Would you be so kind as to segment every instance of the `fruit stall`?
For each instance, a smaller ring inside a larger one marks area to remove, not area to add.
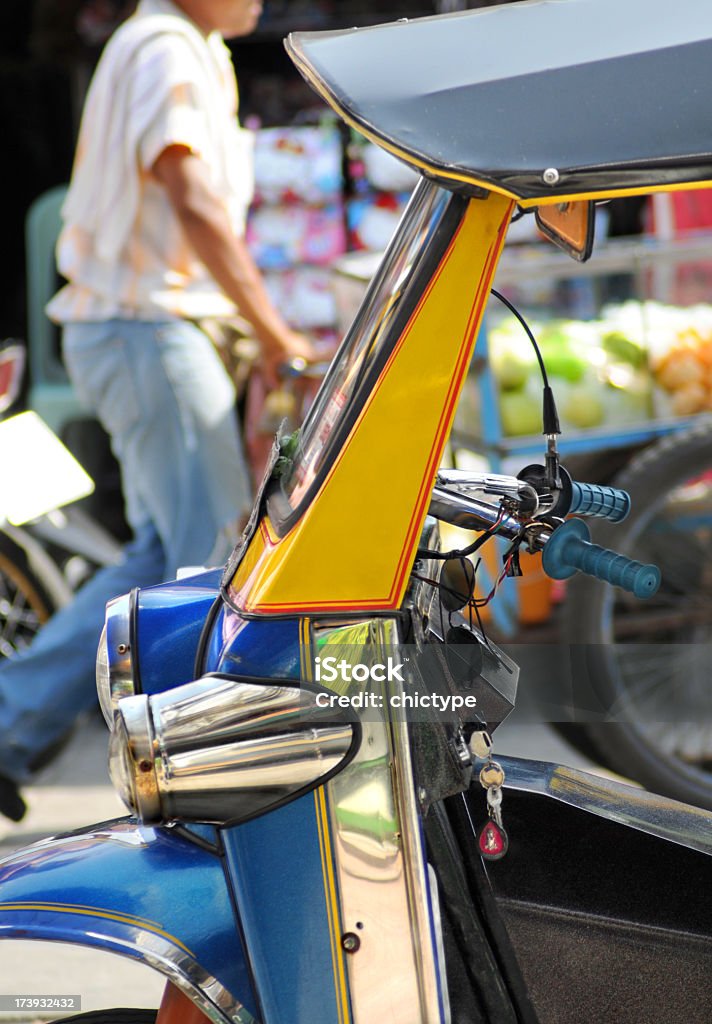
[[[578,264],[552,247],[536,244],[506,246],[494,285],[523,314],[539,344],[557,404],[562,432],[558,444],[565,461],[579,478],[586,479],[588,467],[595,482],[605,482],[625,463],[630,453],[664,435],[690,425],[698,415],[712,411],[712,234],[702,232],[665,240],[648,236],[600,240],[589,264]],[[517,472],[526,461],[542,462],[544,451],[541,429],[542,381],[532,345],[516,318],[492,297],[453,430],[456,462],[468,466],[474,453],[485,457],[492,470]],[[521,627],[548,623],[558,586],[544,575],[536,556],[527,556],[522,579],[505,582],[499,600],[492,605],[492,621],[502,637],[522,635]],[[497,560],[484,568],[486,577],[497,574]]]
[[[550,247],[537,244],[506,246],[494,284],[524,315],[540,346],[557,402],[562,431],[559,447],[567,455],[637,446],[689,424],[696,415],[712,411],[712,235],[704,233],[666,241],[644,236],[601,241],[590,263],[580,265]],[[517,319],[492,297],[456,420],[455,441],[462,447],[486,454],[496,466],[511,457],[541,453],[541,378],[533,348]]]

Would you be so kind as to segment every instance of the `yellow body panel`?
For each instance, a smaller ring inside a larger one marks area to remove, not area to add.
[[[512,208],[512,202],[492,193],[486,200],[471,200],[455,236],[432,277],[358,419],[319,491],[299,521],[282,540],[273,535],[268,522],[264,519],[233,579],[231,596],[243,610],[267,613],[319,610],[396,609],[402,601],[434,481],[473,349]]]

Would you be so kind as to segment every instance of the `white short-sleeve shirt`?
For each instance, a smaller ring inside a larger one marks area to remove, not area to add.
[[[177,33],[148,37],[131,61],[129,81],[112,81],[112,62],[98,68],[91,88],[104,90],[107,98],[117,89],[128,89],[121,116],[143,127],[135,140],[129,131],[110,134],[101,148],[78,144],[74,173],[90,171],[90,181],[102,183],[101,202],[122,202],[126,193],[124,174],[136,174],[131,188],[136,214],[115,258],[102,257],[97,235],[108,228],[103,221],[91,231],[67,218],[57,245],[58,268],[70,283],[52,299],[46,312],[57,322],[102,320],[117,316],[153,320],[174,316],[193,318],[234,314],[235,306],[224,296],[188,244],[165,190],[150,172],[158,156],[170,145],[184,145],[207,163],[216,192],[222,197],[232,229],[242,235],[252,191],[252,136],[240,128],[237,119],[237,88],[229,51],[216,33],[204,39],[207,60],[198,58],[194,45]],[[181,13],[167,0],[144,0],[134,18],[158,12]],[[111,151],[113,137],[121,149],[131,139],[130,157]],[[206,112],[206,93],[214,99],[210,110]],[[206,66],[210,72],[210,88],[205,88]],[[85,126],[90,138],[92,125]]]

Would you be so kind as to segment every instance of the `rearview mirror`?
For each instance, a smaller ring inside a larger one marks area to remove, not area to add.
[[[535,215],[537,226],[544,235],[577,261],[584,262],[591,256],[594,236],[594,203],[591,199],[582,201],[566,202],[536,208]]]

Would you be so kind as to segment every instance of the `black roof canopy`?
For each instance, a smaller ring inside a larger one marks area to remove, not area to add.
[[[629,189],[638,192],[690,183],[712,183],[712,0],[526,0],[520,3],[344,31],[292,34],[286,46],[301,72],[346,120],[400,157],[451,187],[458,183],[495,188],[529,204],[574,195],[597,195]]]

